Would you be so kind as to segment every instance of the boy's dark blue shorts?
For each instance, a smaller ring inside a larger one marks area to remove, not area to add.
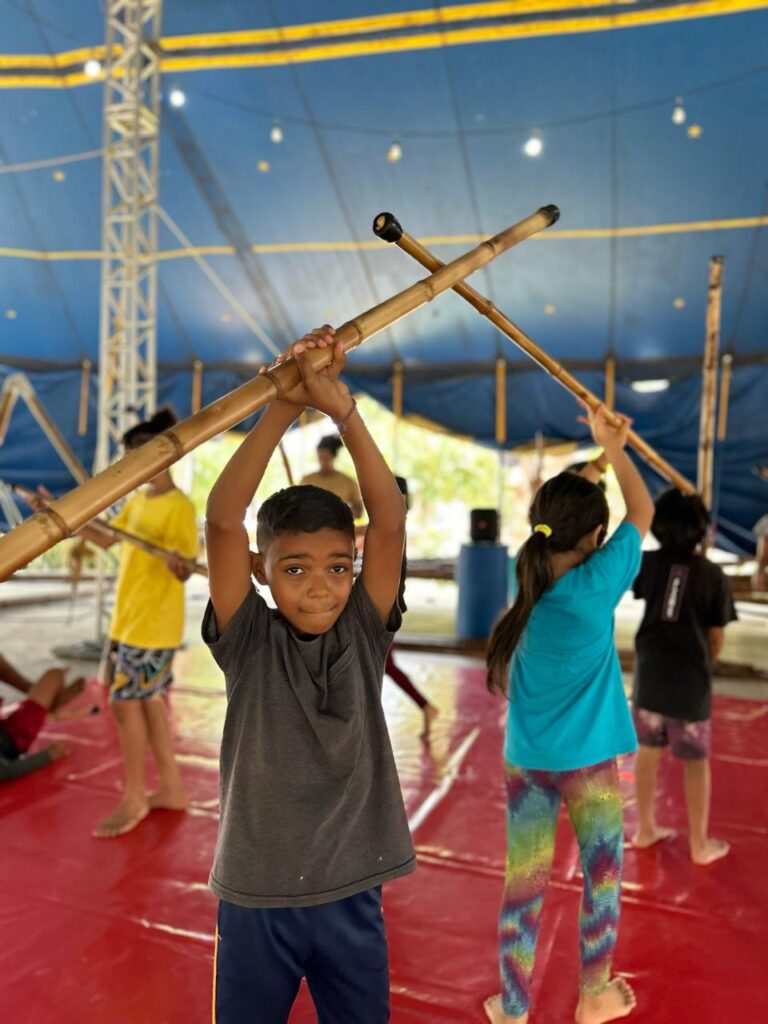
[[[390,1018],[387,944],[381,901],[380,887],[344,899],[314,907],[265,909],[246,908],[220,900],[214,972],[214,1024],[286,1024],[302,980],[305,976],[318,1013],[318,1024],[387,1024]]]

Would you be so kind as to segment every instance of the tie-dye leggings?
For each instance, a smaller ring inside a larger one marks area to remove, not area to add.
[[[612,956],[617,936],[623,844],[622,809],[616,760],[609,760],[586,768],[557,772],[524,769],[506,765],[508,851],[505,888],[500,918],[500,958],[503,1010],[511,1016],[520,1016],[529,1009],[529,987],[541,909],[552,865],[559,806],[564,799],[579,845],[584,884],[580,917],[581,991],[597,994],[609,983]]]

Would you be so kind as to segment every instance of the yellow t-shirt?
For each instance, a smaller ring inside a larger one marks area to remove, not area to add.
[[[358,503],[362,504],[360,489],[355,479],[339,471],[334,470],[330,473],[315,472],[304,477],[301,481],[301,485],[314,485],[333,493],[351,507]]]
[[[122,542],[115,602],[109,634],[111,640],[141,648],[166,649],[179,647],[182,641],[184,624],[184,585],[170,572],[161,558],[147,553],[128,542]],[[118,515],[110,520],[114,525],[167,550],[177,550],[183,557],[194,558],[198,551],[198,534],[194,507],[189,498],[176,488],[163,494],[152,497],[144,490],[130,497]]]

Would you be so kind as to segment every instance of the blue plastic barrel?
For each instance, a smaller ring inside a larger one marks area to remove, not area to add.
[[[488,637],[499,614],[507,605],[508,573],[508,549],[503,544],[478,543],[461,546],[456,574],[458,586],[457,633],[459,638],[466,639]]]

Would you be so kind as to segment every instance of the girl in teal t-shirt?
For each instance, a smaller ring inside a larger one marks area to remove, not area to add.
[[[508,848],[505,889],[500,918],[500,962],[502,993],[485,1002],[486,1015],[493,1024],[527,1024],[530,984],[539,918],[553,860],[556,827],[560,804],[564,799],[579,845],[584,887],[580,918],[581,975],[576,1024],[598,1024],[627,1016],[635,1006],[635,995],[623,979],[611,979],[612,957],[617,937],[623,840],[623,820],[616,756],[636,750],[636,738],[623,689],[622,677],[614,640],[614,609],[638,572],[642,539],[653,517],[653,504],[638,472],[624,450],[631,421],[623,417],[621,429],[610,427],[602,406],[585,419],[613,467],[625,500],[628,515],[606,544],[609,510],[603,491],[583,476],[566,471],[543,485],[534,499],[529,514],[532,533],[517,555],[518,597],[491,634],[487,656],[489,689],[507,695],[509,706],[505,744]]]

